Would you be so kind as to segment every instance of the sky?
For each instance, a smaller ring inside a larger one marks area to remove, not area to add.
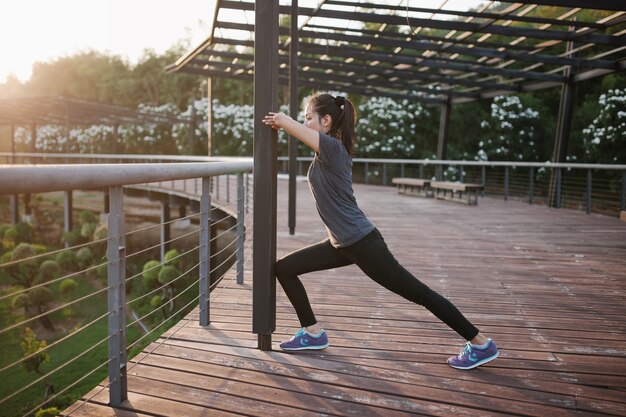
[[[58,58],[92,50],[122,56],[132,65],[136,64],[146,49],[152,49],[157,53],[162,53],[182,40],[189,39],[192,48],[208,37],[216,0],[4,0],[0,5],[0,83],[4,83],[9,75],[13,74],[21,81],[26,81],[31,77],[32,66],[36,61],[48,62]],[[382,0],[397,5],[408,4],[412,6],[441,7],[459,10],[477,4],[480,0]],[[314,7],[318,0],[299,0],[301,7]],[[253,23],[254,17],[238,15],[238,19],[244,18]],[[281,4],[290,4],[290,0],[281,0]]]
[[[215,0],[9,0],[0,3],[0,83],[5,82],[8,75],[12,73],[23,82],[30,78],[33,63],[37,61],[47,62],[57,58],[91,50],[120,55],[134,65],[146,49],[153,49],[159,54],[184,39],[191,39],[191,46],[197,45],[208,36],[211,12]]]

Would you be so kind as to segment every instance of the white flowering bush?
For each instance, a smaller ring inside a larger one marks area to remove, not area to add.
[[[611,89],[599,97],[600,111],[598,115],[588,127],[583,130],[583,137],[586,155],[591,162],[600,163],[615,163],[622,164],[626,163],[626,89]]]
[[[411,102],[405,99],[401,101],[383,97],[372,97],[357,107],[358,122],[356,131],[357,141],[356,152],[358,157],[383,158],[421,158],[426,148],[424,141],[427,135],[426,133],[431,125],[431,112],[417,102]]]
[[[490,160],[525,161],[538,161],[539,155],[536,134],[540,120],[539,112],[525,106],[518,96],[499,96],[494,98],[491,108],[490,119],[481,121],[481,127],[484,132],[484,138],[479,143],[479,148],[474,159],[483,161]]]

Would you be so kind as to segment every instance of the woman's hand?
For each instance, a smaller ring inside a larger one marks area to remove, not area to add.
[[[291,118],[283,113],[270,112],[263,118],[263,123],[267,125],[273,129],[277,131],[284,127],[284,123],[286,120]]]

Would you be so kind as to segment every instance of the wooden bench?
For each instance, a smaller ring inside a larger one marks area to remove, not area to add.
[[[478,197],[478,192],[483,190],[484,186],[481,184],[475,184],[455,182],[431,181],[430,186],[434,193],[436,198],[462,202],[471,205],[477,205]]]
[[[426,179],[407,178],[403,178],[393,178],[392,183],[396,185],[398,193],[403,194],[410,194],[429,197],[432,197],[433,195],[432,189],[430,187],[430,180]]]

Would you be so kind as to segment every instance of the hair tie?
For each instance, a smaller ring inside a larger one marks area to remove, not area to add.
[[[341,96],[337,96],[334,101],[340,107],[342,107],[345,103],[345,97]]]

